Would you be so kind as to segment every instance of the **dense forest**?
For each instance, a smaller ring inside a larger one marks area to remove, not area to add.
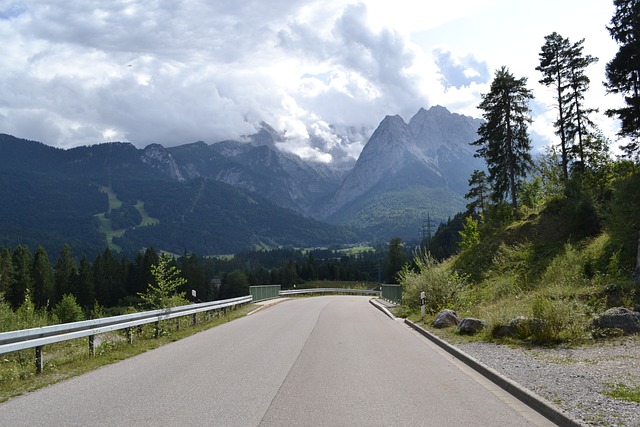
[[[107,248],[92,260],[85,256],[76,258],[67,244],[52,262],[46,251],[40,246],[32,253],[27,246],[21,245],[14,248],[0,248],[0,293],[4,298],[4,303],[16,310],[26,302],[32,304],[36,310],[50,310],[57,306],[66,295],[71,295],[88,317],[97,306],[106,313],[115,314],[130,310],[145,309],[140,296],[154,280],[151,268],[159,263],[159,254],[155,249],[149,248],[130,259]],[[329,281],[372,282],[386,279],[387,274],[393,277],[399,267],[388,273],[386,251],[382,249],[357,252],[351,254],[337,249],[318,249],[304,251],[284,248],[270,251],[252,251],[226,257],[202,257],[188,252],[170,260],[186,283],[178,290],[190,296],[196,290],[196,298],[190,298],[194,302],[229,298],[248,294],[249,285],[279,284],[285,289],[295,286],[304,287],[306,282]]]

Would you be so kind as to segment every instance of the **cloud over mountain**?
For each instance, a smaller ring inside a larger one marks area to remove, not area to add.
[[[395,113],[407,118],[421,106],[442,105],[474,116],[480,93],[486,92],[489,70],[504,64],[490,57],[495,45],[490,36],[498,30],[459,32],[457,22],[468,28],[469,19],[479,22],[491,13],[516,15],[518,11],[490,0],[425,1],[417,8],[413,1],[373,2],[346,0],[287,0],[230,2],[197,0],[132,2],[127,0],[104,2],[93,0],[56,2],[34,0],[23,4],[0,2],[0,54],[4,59],[0,75],[0,131],[64,147],[118,140],[132,141],[138,148],[154,142],[168,146],[199,140],[211,142],[254,134],[263,120],[287,135],[280,147],[309,159],[325,162],[356,158],[381,117]],[[544,32],[534,49],[512,50],[535,60]],[[609,17],[603,15],[602,33]],[[580,2],[582,9],[594,9]],[[587,22],[578,16],[573,22]]]

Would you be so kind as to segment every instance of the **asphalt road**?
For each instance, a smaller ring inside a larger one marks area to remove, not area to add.
[[[140,425],[231,426],[514,426],[553,425],[544,418],[501,391],[401,323],[390,319],[370,304],[368,297],[327,296],[288,300],[246,317],[118,363],[0,404],[0,426],[136,426]]]

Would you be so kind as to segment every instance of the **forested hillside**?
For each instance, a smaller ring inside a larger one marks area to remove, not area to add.
[[[288,245],[303,247],[358,242],[360,238],[347,228],[322,223],[275,204],[260,195],[205,177],[176,179],[159,166],[167,166],[159,162],[153,163],[148,157],[155,155],[154,148],[139,150],[129,143],[111,143],[65,150],[53,148],[40,143],[0,134],[0,234],[0,245],[7,247],[26,244],[33,250],[39,246],[52,253],[58,253],[64,244],[68,244],[77,252],[94,257],[106,247],[131,256],[150,245],[176,254],[186,250],[205,255],[232,253],[253,248],[270,248]],[[171,158],[159,158],[168,162]]]

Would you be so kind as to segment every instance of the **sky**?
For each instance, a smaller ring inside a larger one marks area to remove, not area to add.
[[[586,70],[592,84],[584,102],[602,112],[591,117],[613,142],[618,124],[601,113],[622,104],[621,98],[604,93],[605,67],[619,49],[605,28],[614,13],[613,0],[396,0],[392,1],[312,0],[67,0],[59,3],[48,0],[0,1],[0,132],[62,148],[113,141],[128,141],[141,148],[152,143],[172,146],[198,141],[212,143],[226,139],[244,140],[265,122],[286,136],[278,147],[309,160],[338,163],[357,157],[371,134],[386,115],[400,114],[407,122],[420,108],[442,105],[455,113],[481,117],[477,106],[488,89],[496,69],[506,65],[517,78],[526,77],[536,99],[530,104],[534,120],[530,129],[537,150],[556,140],[552,125],[556,115],[552,89],[539,85],[541,75],[536,69],[545,36],[555,31],[572,42],[585,38],[584,52],[600,59]]]

